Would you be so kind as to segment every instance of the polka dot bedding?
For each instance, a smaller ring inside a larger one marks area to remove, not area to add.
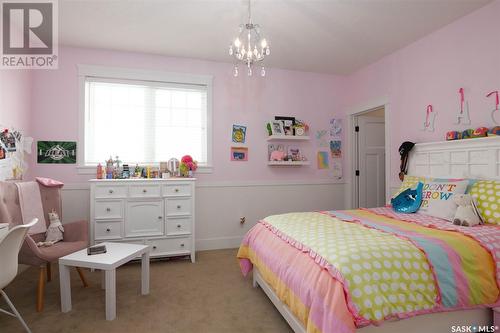
[[[475,197],[478,203],[478,209],[486,223],[488,223],[500,225],[500,181],[486,180],[478,180],[472,186],[469,193],[474,197]]]
[[[441,265],[431,262],[435,258],[427,253],[425,247],[410,239],[414,232],[399,231],[391,226],[387,227],[381,215],[373,213],[369,220],[346,211],[339,211],[318,213],[294,213],[270,216],[261,222],[278,236],[293,246],[307,253],[342,283],[346,292],[347,304],[358,327],[391,318],[405,318],[416,314],[437,311],[445,307],[452,308],[470,307],[479,302],[492,303],[497,300],[498,289],[494,279],[487,286],[493,285],[494,292],[489,291],[493,296],[488,299],[469,299],[470,290],[452,290],[439,281],[441,271],[435,269]],[[455,267],[453,272],[458,271],[462,267]],[[475,262],[467,258],[462,258],[468,262]],[[478,255],[473,250],[471,255]],[[478,247],[486,253],[478,243]]]

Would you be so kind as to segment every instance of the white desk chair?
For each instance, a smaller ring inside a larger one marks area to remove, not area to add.
[[[0,308],[0,312],[1,312],[18,318],[25,330],[29,333],[32,333],[14,306],[3,289],[16,277],[18,269],[18,254],[29,228],[35,224],[39,219],[35,219],[27,225],[19,225],[11,229],[5,237],[0,242],[0,267],[2,268],[0,271],[0,293],[6,301],[12,311],[13,312],[9,312]]]

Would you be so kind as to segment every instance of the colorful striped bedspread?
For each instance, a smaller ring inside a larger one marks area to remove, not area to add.
[[[460,227],[440,219],[432,218],[419,214],[399,214],[386,207],[366,210],[295,213],[270,216],[261,221],[247,233],[237,254],[243,274],[247,275],[255,265],[263,278],[303,324],[309,332],[337,333],[352,332],[357,328],[395,318],[405,318],[426,313],[482,307],[499,307],[500,265],[500,227],[494,226]]]

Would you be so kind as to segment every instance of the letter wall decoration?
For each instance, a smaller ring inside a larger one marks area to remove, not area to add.
[[[434,112],[433,107],[433,106],[429,104],[427,107],[426,112],[426,116],[425,121],[423,125],[422,131],[433,132],[434,132],[434,125],[436,116],[436,112]]]
[[[468,101],[465,101],[465,99],[464,88],[460,88],[458,92],[460,97],[460,111],[458,112],[456,116],[456,120],[455,124],[462,124],[466,125],[471,123],[469,113],[469,105]]]
[[[487,97],[491,97],[489,96],[495,95],[495,110],[494,108],[491,112],[491,118],[493,122],[494,123],[498,125],[500,123],[496,120],[495,116],[495,112],[497,112],[497,114],[500,112],[499,107],[499,91],[492,91],[485,96]]]

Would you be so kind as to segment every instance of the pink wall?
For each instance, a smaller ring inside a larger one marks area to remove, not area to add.
[[[30,129],[31,85],[31,75],[29,71],[23,70],[0,70],[0,126],[14,127],[28,133]]]
[[[267,145],[265,127],[265,122],[277,115],[290,115],[304,120],[310,124],[312,130],[327,128],[330,117],[342,115],[342,78],[336,76],[275,69],[268,69],[266,78],[241,76],[237,78],[232,77],[232,64],[132,53],[62,47],[59,51],[59,70],[51,71],[35,71],[33,78],[33,119],[32,134],[36,140],[78,140],[78,91],[77,64],[100,65],[210,75],[214,76],[213,97],[213,174],[197,174],[201,180],[214,181],[289,180],[306,180],[331,179],[330,171],[317,170],[315,140],[299,144],[311,162],[309,167],[287,168],[267,167]],[[249,162],[229,162],[232,123],[247,125],[247,141],[249,149]],[[37,175],[57,178],[67,182],[82,182],[94,176],[78,175],[75,165],[37,165],[33,156],[34,171]]]
[[[31,123],[30,119],[31,113],[31,75],[30,71],[24,70],[0,70],[0,125],[2,129],[5,127],[19,129],[24,135],[31,136]],[[30,178],[33,170],[28,170],[24,176],[26,180]]]
[[[348,77],[345,84],[347,94],[345,102],[350,111],[361,105],[365,105],[381,98],[386,98],[389,102],[389,115],[391,130],[391,163],[392,185],[397,184],[397,174],[399,170],[399,156],[397,149],[401,142],[408,140],[416,142],[437,141],[443,140],[447,130],[460,130],[482,126],[494,126],[489,114],[494,107],[494,98],[485,98],[486,93],[495,90],[500,90],[500,46],[498,34],[500,30],[500,2],[498,0],[447,26],[359,71]],[[457,92],[460,87],[464,88],[470,107],[472,125],[466,126],[453,124],[459,105]],[[420,131],[425,118],[425,109],[428,104],[432,104],[437,113],[435,133]],[[500,112],[496,117],[500,123]]]
[[[60,48],[60,69],[56,71],[37,71],[33,73],[32,134],[36,140],[78,140],[78,111],[77,64],[104,65],[214,75],[214,115],[214,173],[207,175],[197,175],[203,180],[211,181],[282,180],[310,180],[331,179],[330,171],[317,170],[315,160],[316,144],[314,140],[300,145],[311,161],[311,166],[298,168],[271,168],[266,165],[267,144],[265,140],[264,123],[275,115],[292,115],[310,122],[312,131],[326,129],[330,118],[337,117],[382,98],[389,102],[388,119],[390,125],[391,185],[396,187],[399,164],[398,146],[405,140],[418,142],[443,140],[445,132],[452,129],[462,130],[468,127],[491,126],[490,112],[493,107],[493,100],[484,98],[488,91],[500,89],[500,45],[497,34],[500,30],[500,0],[496,0],[491,4],[449,25],[347,77],[274,69],[270,69],[266,78],[231,77],[231,64],[142,54],[73,48]],[[248,129],[249,162],[229,162],[230,133],[232,123],[246,124]],[[33,168],[36,174],[61,179],[67,182],[84,182],[89,176],[78,175],[75,166],[65,165],[48,166],[35,164],[33,155]],[[453,126],[454,117],[459,107],[457,90],[463,86],[470,104],[472,126]],[[428,104],[432,104],[437,114],[435,133],[420,131]]]

